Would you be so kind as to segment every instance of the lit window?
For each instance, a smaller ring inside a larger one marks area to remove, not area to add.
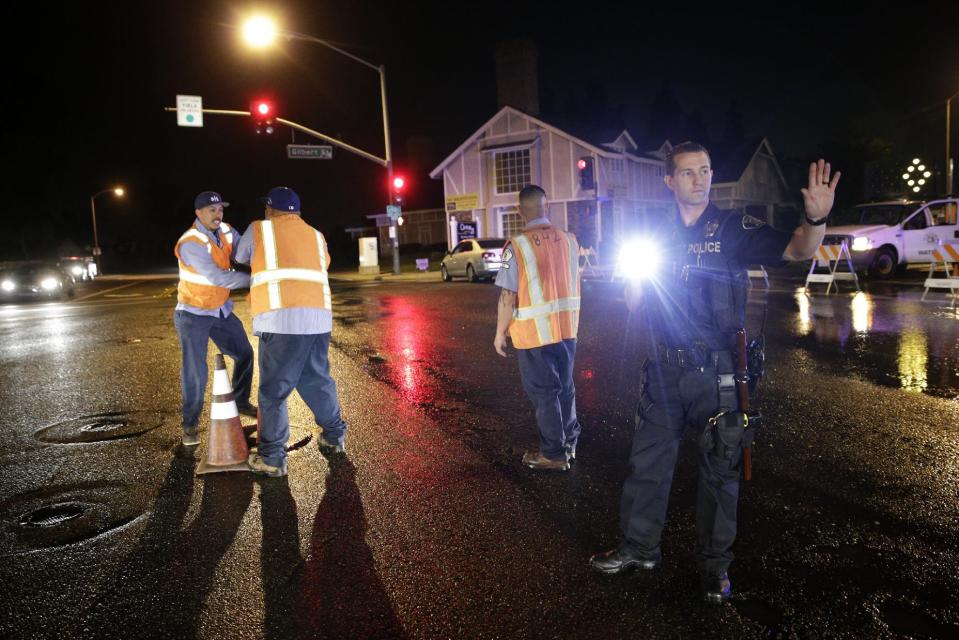
[[[511,213],[504,213],[502,217],[503,237],[506,238],[510,238],[522,232],[526,226],[521,215],[517,213],[509,212]]]
[[[528,149],[501,152],[494,155],[494,171],[497,194],[507,194],[516,193],[531,183],[530,154]]]

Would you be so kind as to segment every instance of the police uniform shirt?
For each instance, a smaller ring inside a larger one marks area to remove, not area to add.
[[[716,325],[707,290],[711,281],[718,281],[741,287],[748,286],[747,266],[756,265],[776,266],[784,264],[783,254],[792,237],[791,233],[778,230],[751,216],[720,209],[711,202],[696,222],[688,227],[684,225],[678,211],[655,235],[658,247],[665,247],[657,277],[643,284],[643,306],[647,312],[653,341],[681,349],[701,342],[712,348],[730,348],[728,330]],[[740,327],[745,318],[739,320]]]

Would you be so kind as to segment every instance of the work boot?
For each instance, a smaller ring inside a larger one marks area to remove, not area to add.
[[[254,473],[261,475],[265,475],[269,477],[282,477],[287,475],[288,471],[286,459],[278,466],[268,464],[259,454],[251,454],[247,461],[250,468]]]
[[[182,444],[185,446],[197,446],[200,442],[198,426],[190,426],[184,425],[182,428]]]
[[[594,555],[590,561],[592,569],[598,572],[611,575],[623,573],[634,569],[649,571],[657,569],[661,564],[661,559],[650,558],[635,551],[624,545],[607,552]]]
[[[543,470],[566,471],[570,469],[569,464],[565,457],[561,460],[553,460],[544,456],[540,451],[530,451],[525,453],[522,459],[522,463],[529,468],[536,470]]]
[[[724,572],[718,575],[705,575],[701,577],[701,587],[704,598],[707,603],[719,605],[731,599],[732,595],[731,583],[727,573]]]
[[[239,414],[250,417],[258,418],[258,409],[255,405],[249,404],[243,405],[237,404],[237,409]]]
[[[322,453],[333,454],[342,454],[346,452],[345,443],[345,439],[343,444],[337,444],[326,439],[323,434],[320,434],[318,438],[318,447]]]

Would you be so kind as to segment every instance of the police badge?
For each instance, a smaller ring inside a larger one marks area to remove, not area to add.
[[[706,224],[705,231],[705,237],[709,238],[713,237],[718,229],[720,224],[718,221],[712,221]]]

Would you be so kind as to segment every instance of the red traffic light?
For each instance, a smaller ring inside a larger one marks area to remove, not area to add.
[[[271,108],[270,104],[266,102],[259,102],[256,106],[256,110],[259,115],[265,116],[270,114]]]
[[[586,159],[582,158],[577,161],[577,168],[582,171],[586,169],[587,167],[587,163]]]
[[[395,191],[399,191],[403,189],[405,185],[405,179],[401,176],[397,176],[393,178],[393,187]]]

